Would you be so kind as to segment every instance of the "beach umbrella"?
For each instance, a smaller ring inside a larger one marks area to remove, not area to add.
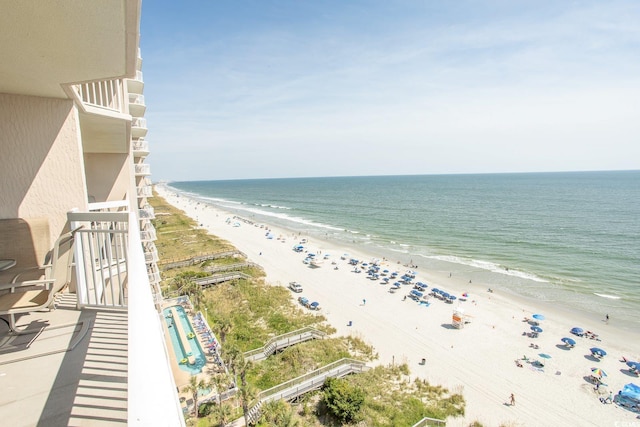
[[[544,320],[545,318],[545,316],[541,314],[533,314],[533,316],[532,317],[537,320]]]
[[[441,295],[445,298],[449,298],[450,296],[451,295],[445,292],[441,292],[443,293]]]
[[[561,341],[568,345],[573,346],[575,346],[576,342],[571,338],[565,337],[564,339],[563,337]]]
[[[583,329],[578,327],[575,327],[570,330],[571,333],[576,335],[580,335],[580,336],[584,334],[584,330]]]
[[[453,295],[450,295],[449,297],[450,301],[451,299],[452,301],[457,299],[457,297]]]
[[[540,352],[539,357],[546,359],[550,359],[553,357],[550,355],[545,353],[541,353]]]
[[[468,293],[466,292],[461,295],[465,298],[469,297],[468,296]]]
[[[636,370],[640,370],[640,362],[631,361],[627,361],[627,363],[626,363],[628,367]]]
[[[595,355],[596,354],[602,357],[603,356],[604,356],[607,354],[606,351],[600,348],[595,347],[590,349],[591,353]]]
[[[434,287],[434,288],[431,289],[432,292],[439,293],[439,289]]]
[[[595,376],[596,375],[600,377],[601,379],[604,375],[606,377],[607,375],[605,371],[599,368],[592,368],[591,370],[593,375]]]
[[[539,333],[543,332],[542,328],[541,328],[537,326],[532,326],[531,329],[533,331]]]

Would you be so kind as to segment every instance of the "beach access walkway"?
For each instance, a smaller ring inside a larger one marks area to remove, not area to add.
[[[199,278],[194,279],[194,282],[202,287],[207,287],[219,284],[225,282],[233,280],[242,279],[249,279],[252,277],[244,273],[236,272],[228,273],[217,274],[205,277]]]
[[[366,371],[370,368],[363,362],[348,358],[344,358],[274,387],[260,392],[257,397],[257,402],[253,407],[249,409],[248,419],[251,424],[255,423],[260,417],[262,405],[268,402],[282,399],[287,401],[291,401],[302,395],[311,391],[319,389],[324,383],[327,378],[340,378],[353,373],[361,373]],[[233,422],[231,425],[236,427],[244,425],[244,417]]]
[[[312,327],[306,327],[301,329],[286,333],[272,338],[267,341],[264,346],[244,353],[244,357],[246,361],[260,361],[265,359],[277,351],[299,343],[313,339],[323,339],[327,334]]]
[[[231,257],[240,255],[242,258],[246,258],[246,255],[240,251],[236,250],[230,251],[222,251],[202,254],[185,258],[158,261],[158,266],[164,271],[176,268],[185,267],[202,263],[209,260]]]

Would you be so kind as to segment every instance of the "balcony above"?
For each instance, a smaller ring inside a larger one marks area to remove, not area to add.
[[[122,79],[112,79],[67,86],[68,92],[78,106],[80,123],[82,134],[83,150],[87,153],[126,153],[128,149],[128,141],[130,137],[129,123],[130,117],[126,110],[126,102],[124,98],[124,87]]]
[[[147,141],[142,138],[140,139],[136,139],[132,140],[132,151],[135,157],[146,157],[149,153],[149,145],[148,141]]]
[[[141,163],[143,164],[138,164],[134,165],[135,173],[136,176],[147,176],[151,175],[150,166],[151,165],[147,164]]]
[[[137,69],[135,77],[127,80],[127,86],[129,93],[142,94],[144,89],[144,84],[143,75],[142,71],[138,70]]]
[[[147,127],[147,122],[145,118],[137,117],[132,118],[131,125],[131,136],[134,138],[142,138],[146,135],[148,130]]]
[[[145,113],[146,107],[144,95],[137,94],[133,93],[129,93],[129,112],[132,117],[143,117]]]
[[[160,273],[156,271],[157,272],[149,272],[148,274],[150,283],[152,286],[161,282],[161,278]]]
[[[0,15],[0,26],[3,36],[0,46],[0,93],[8,93],[44,97],[62,98],[68,96],[63,88],[63,84],[99,80],[132,75],[135,71],[140,22],[140,0],[88,2],[84,0],[67,0],[63,1],[27,2],[23,1],[4,3]]]

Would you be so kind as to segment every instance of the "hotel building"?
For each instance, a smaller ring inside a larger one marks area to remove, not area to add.
[[[184,420],[170,366],[157,305],[161,299],[154,229],[150,221],[154,214],[146,199],[151,196],[150,167],[144,160],[149,153],[141,56],[139,47],[141,0],[4,1],[0,18],[0,256],[5,261],[0,272],[0,316],[8,321],[0,323],[0,415],[2,425],[15,426],[101,425],[184,426]],[[72,263],[68,265],[68,284],[56,298],[56,310],[15,314],[15,329],[26,333],[10,332],[11,315],[3,314],[2,297],[11,291],[6,285],[31,256],[35,265],[43,265],[57,257],[43,257],[36,247],[45,247],[50,254],[58,238],[71,231],[74,240]]]

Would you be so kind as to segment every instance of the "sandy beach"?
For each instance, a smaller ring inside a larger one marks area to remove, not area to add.
[[[591,426],[640,425],[638,414],[611,404],[602,404],[598,398],[615,394],[627,383],[640,383],[640,379],[629,372],[622,358],[640,360],[640,340],[638,335],[615,328],[615,312],[609,324],[604,318],[591,318],[564,309],[561,304],[550,305],[489,290],[491,283],[469,283],[468,278],[423,270],[418,263],[415,279],[458,296],[468,292],[466,301],[456,300],[452,305],[431,297],[429,306],[421,305],[405,297],[413,287],[405,284],[395,293],[389,293],[390,286],[367,278],[366,272],[354,273],[347,260],[340,259],[345,252],[361,261],[370,262],[374,256],[339,247],[333,242],[298,235],[263,223],[255,224],[232,218],[231,214],[175,193],[163,186],[155,186],[160,195],[194,219],[211,233],[227,240],[265,269],[267,282],[275,286],[285,286],[291,281],[298,281],[304,288],[304,293],[292,295],[292,300],[302,295],[321,304],[322,312],[340,335],[356,335],[372,345],[380,356],[371,364],[408,363],[413,375],[463,394],[467,403],[465,417],[448,421],[449,426],[466,426],[476,420],[487,426]],[[311,268],[302,262],[306,255],[292,250],[304,237],[310,240],[303,245],[320,258],[328,257],[319,268]],[[524,320],[535,313],[542,313],[546,318],[539,323],[543,331],[537,339],[524,335],[532,326]],[[469,322],[461,330],[451,327],[453,310],[457,307],[463,308]],[[607,373],[598,391],[589,380],[592,368],[600,368]],[[577,326],[597,334],[599,341],[570,335],[569,330]],[[402,274],[409,268],[393,260],[384,260],[381,267]],[[590,347],[606,349],[607,355],[600,360],[591,356]],[[525,360],[520,368],[515,361],[524,358],[545,362],[543,369]],[[578,341],[571,350],[560,341],[565,336]],[[509,405],[509,395],[515,395],[515,405]],[[275,236],[267,239],[265,227]],[[550,355],[549,359],[542,358],[540,354]]]

